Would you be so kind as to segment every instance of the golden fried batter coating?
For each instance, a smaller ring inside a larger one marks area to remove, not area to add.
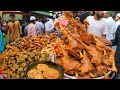
[[[59,76],[59,72],[57,70],[50,68],[49,68],[43,72],[43,76],[44,74],[45,78],[50,79],[57,79]]]
[[[48,67],[48,65],[44,64],[39,64],[37,65],[37,69],[38,69],[42,71],[46,70]]]

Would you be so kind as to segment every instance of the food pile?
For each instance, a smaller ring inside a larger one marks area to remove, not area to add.
[[[55,62],[61,66],[64,70],[65,73],[71,75],[75,76],[77,78],[88,78],[86,79],[100,77],[106,75],[106,73],[110,71],[115,72],[117,72],[117,67],[116,69],[114,57],[115,53],[111,48],[106,46],[101,37],[98,37],[93,34],[88,34],[87,29],[89,24],[85,19],[84,24],[79,23],[73,18],[71,13],[69,11],[65,11],[63,16],[56,22],[55,23],[55,27],[56,27],[60,30],[62,37],[61,39],[57,38],[57,34],[54,34],[50,36],[40,35],[36,37],[33,36],[21,38],[7,45],[5,50],[0,58],[0,67],[2,70],[4,74],[6,74],[8,79],[22,79],[26,78],[25,76],[25,72],[28,65],[32,63],[37,61],[46,60],[51,61],[50,54],[55,54],[56,58],[55,57]],[[48,68],[48,66],[41,64],[39,65],[38,65],[36,69],[33,69],[28,72],[28,77],[37,79],[39,78],[54,79],[58,78],[58,72],[52,69]],[[60,23],[59,20],[63,20],[62,19],[69,22],[68,23],[64,25],[64,22]]]
[[[36,37],[34,36],[26,37],[15,40],[13,43],[10,43],[11,46],[14,46],[21,50],[33,51],[34,50],[41,51],[42,49],[43,48],[47,46],[49,44],[56,41],[55,40],[56,35],[51,35],[53,36],[48,37],[45,35],[40,35]]]
[[[88,25],[89,24],[85,19],[84,24],[78,23],[72,16],[69,11],[65,11],[64,13],[64,17],[68,18],[65,20],[69,20],[68,26],[60,25],[59,21],[55,23],[55,26],[59,27],[60,31],[62,35],[62,40],[58,39],[57,39],[55,48],[56,56],[55,62],[61,66],[64,70],[65,73],[71,75],[75,76],[77,78],[95,78],[100,77],[106,75],[106,73],[110,71],[115,72],[117,72],[117,67],[116,69],[114,57],[115,53],[111,48],[106,46],[101,37],[98,37],[93,34],[89,34],[87,31]]]
[[[7,45],[5,50],[2,54],[2,56],[0,60],[0,67],[3,71],[4,74],[6,74],[8,79],[23,79],[27,78],[25,76],[25,72],[28,65],[34,62],[39,61],[46,60],[50,61],[51,60],[50,55],[52,51],[52,50],[54,47],[55,41],[57,36],[55,35],[53,35],[49,37],[42,35],[40,35],[36,37],[33,36],[21,38],[12,43],[11,43]]]
[[[55,69],[51,68],[46,64],[39,64],[34,68],[29,70],[27,73],[28,78],[35,79],[58,79],[59,77],[59,72]]]

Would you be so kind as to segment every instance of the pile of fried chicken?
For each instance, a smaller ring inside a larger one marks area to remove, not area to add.
[[[98,37],[93,34],[89,34],[87,31],[87,30],[89,23],[85,20],[84,19],[84,24],[80,23],[79,23],[74,19],[69,11],[64,11],[64,17],[66,17],[68,21],[69,19],[69,23],[67,26],[61,25],[60,26],[59,22],[55,23],[55,27],[57,27],[59,28],[62,35],[62,39],[57,39],[55,48],[56,56],[55,62],[61,66],[63,67],[65,73],[71,75],[75,75],[77,79],[81,77],[86,79],[100,77],[106,75],[106,73],[110,71],[115,72],[117,72],[117,67],[116,69],[114,57],[115,53],[110,47],[107,47],[105,43],[104,43],[102,38]]]

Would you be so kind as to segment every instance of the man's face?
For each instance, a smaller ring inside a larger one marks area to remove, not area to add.
[[[118,15],[117,17],[116,15],[115,20],[118,21],[119,19]]]
[[[33,24],[35,24],[36,20],[35,21],[34,19]]]
[[[98,18],[102,18],[103,16],[103,11],[95,11],[95,13]]]
[[[108,13],[106,12],[103,13],[104,18],[108,18]]]
[[[10,18],[14,21],[15,20],[15,16],[11,16]]]

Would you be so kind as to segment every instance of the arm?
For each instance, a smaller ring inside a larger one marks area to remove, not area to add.
[[[106,38],[106,34],[102,34],[102,38],[106,39],[104,38]]]
[[[101,36],[95,35],[98,39],[103,40],[101,41],[107,44],[112,45],[112,42],[109,40],[102,38]]]
[[[118,44],[118,35],[120,31],[120,25],[116,32],[115,36],[116,37],[112,40],[103,39],[103,41],[107,44],[114,46]],[[97,37],[98,37],[98,36],[97,35]]]
[[[25,26],[24,31],[24,36],[27,36],[27,27],[29,26]]]
[[[50,23],[49,31],[50,31],[51,33],[54,28],[54,24]]]
[[[22,30],[19,20],[18,22],[18,26],[19,34],[22,35]]]
[[[106,23],[106,21],[103,29],[102,32],[102,38],[104,38],[105,40],[107,33],[108,35],[108,27]]]
[[[51,22],[50,29],[51,31],[54,27],[54,26]]]
[[[44,29],[44,26],[42,22],[41,25],[42,29]]]
[[[112,42],[110,40],[104,39],[104,42],[107,44],[112,45]]]
[[[45,28],[43,23],[41,21],[41,30],[42,30],[41,32],[42,34]]]
[[[117,45],[118,43],[118,38],[120,31],[120,25],[117,29],[117,30],[115,34],[115,38],[112,40],[111,41],[113,46]]]

